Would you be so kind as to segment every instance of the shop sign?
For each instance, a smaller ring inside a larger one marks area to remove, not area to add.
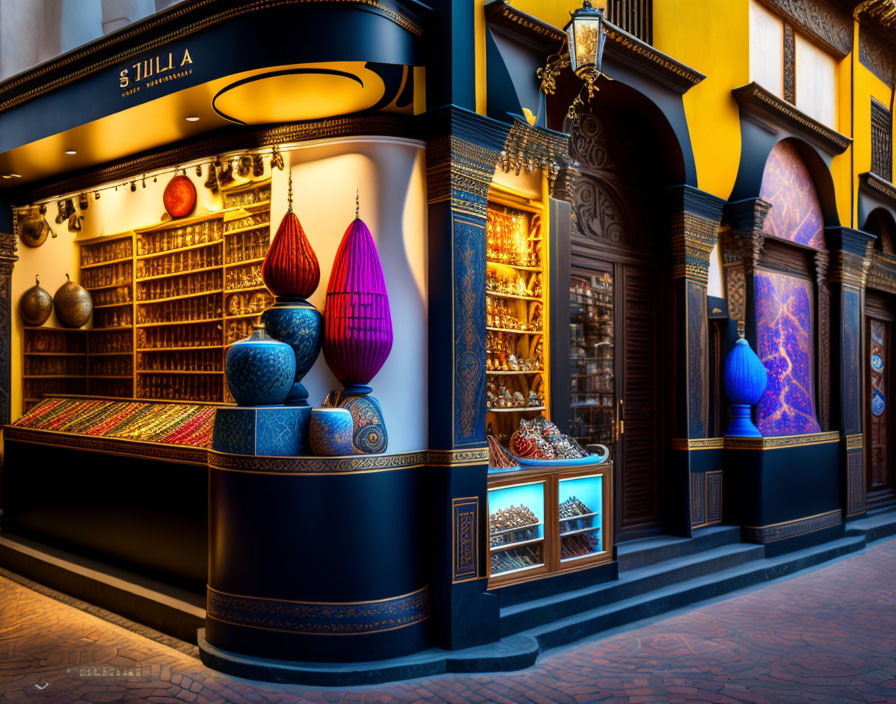
[[[182,54],[178,51],[168,51],[139,61],[124,69],[119,72],[119,86],[121,90],[121,97],[126,97],[159,84],[184,78],[191,75],[193,60],[188,49],[184,49]]]

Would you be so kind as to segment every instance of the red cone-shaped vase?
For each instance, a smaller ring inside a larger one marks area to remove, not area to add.
[[[388,357],[393,341],[393,332],[388,297],[381,266],[374,241],[368,228],[362,220],[356,218],[347,229],[338,249],[328,285],[324,315],[324,335],[323,348],[325,359],[336,377],[347,387],[366,385],[378,372]]]
[[[265,285],[276,296],[306,298],[314,292],[320,282],[320,267],[316,256],[297,217],[290,209],[283,218],[262,264],[262,274]]]

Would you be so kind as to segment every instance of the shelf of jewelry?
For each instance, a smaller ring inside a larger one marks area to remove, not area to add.
[[[510,199],[489,202],[486,229],[486,403],[490,415],[490,425],[514,424],[519,416],[547,411],[546,356],[547,343],[546,339],[547,283],[545,275],[545,239],[543,233],[541,208],[536,205],[520,203]],[[508,421],[499,420],[507,415]]]
[[[80,241],[80,280],[94,299],[93,329],[86,331],[84,377],[71,375],[69,385],[41,380],[47,388],[26,389],[26,404],[31,404],[47,393],[75,393],[99,396],[222,403],[231,402],[224,378],[224,359],[229,345],[249,335],[262,311],[274,303],[261,278],[261,268],[270,240],[270,198],[270,178],[221,189],[223,210],[174,220],[116,235],[106,235]]]

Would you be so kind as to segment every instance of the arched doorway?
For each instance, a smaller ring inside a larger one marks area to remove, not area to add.
[[[573,222],[570,254],[571,276],[570,322],[570,431],[584,442],[601,442],[611,447],[614,464],[614,514],[617,540],[626,540],[661,531],[663,520],[663,453],[665,393],[659,346],[665,336],[663,300],[667,275],[661,266],[656,224],[648,207],[652,189],[645,190],[642,176],[636,170],[637,150],[627,128],[606,111],[583,114],[571,129],[570,154],[578,169],[572,180]]]
[[[893,371],[893,365],[896,360],[896,296],[881,291],[867,290],[865,297],[865,383],[864,405],[866,496],[866,508],[871,509],[896,502],[896,448],[894,434],[896,427],[896,414],[888,407],[896,392],[896,375]],[[878,208],[870,213],[863,229],[877,236],[875,247],[877,251],[896,260],[896,222],[888,211]]]

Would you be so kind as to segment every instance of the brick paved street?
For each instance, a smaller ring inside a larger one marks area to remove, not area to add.
[[[365,688],[327,689],[245,682],[207,669],[196,659],[0,577],[0,702],[58,702],[249,703],[260,702],[450,702],[550,703],[581,702],[707,702],[760,704],[764,702],[896,702],[896,538],[828,566],[603,639],[592,639],[542,656],[535,667],[522,672],[475,675],[450,675]]]

